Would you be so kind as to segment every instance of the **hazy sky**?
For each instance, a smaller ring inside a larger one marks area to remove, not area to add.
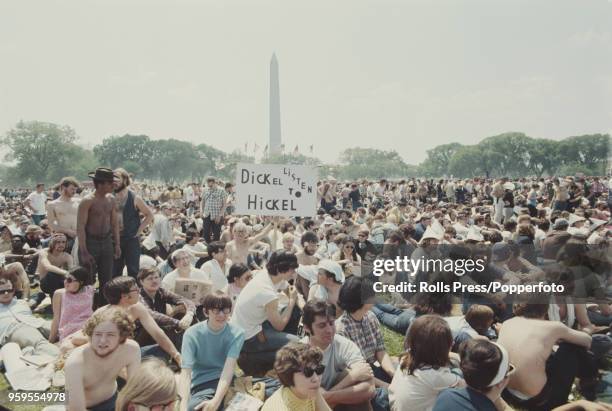
[[[51,1],[3,0],[0,4],[0,135],[12,128],[19,119],[47,121],[73,126],[85,145],[91,147],[109,135],[148,134],[152,139],[175,138],[210,144],[227,151],[258,143],[261,148],[268,143],[269,60],[274,51],[279,59],[283,141],[291,151],[298,143],[302,152],[313,143],[316,157],[333,162],[344,148],[357,146],[396,150],[410,163],[419,163],[429,147],[454,141],[471,144],[485,137],[507,131],[521,131],[535,137],[557,138],[612,130],[612,2],[608,0],[424,0],[420,1],[358,0],[133,1]]]

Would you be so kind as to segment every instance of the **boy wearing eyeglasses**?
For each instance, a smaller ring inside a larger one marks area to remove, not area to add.
[[[244,342],[244,331],[239,327],[228,322],[232,306],[231,298],[225,294],[211,293],[206,296],[203,302],[204,313],[208,316],[208,320],[196,324],[185,331],[182,344],[182,368],[179,384],[179,393],[182,399],[180,411],[191,410],[215,411],[220,408],[234,375],[234,370]]]

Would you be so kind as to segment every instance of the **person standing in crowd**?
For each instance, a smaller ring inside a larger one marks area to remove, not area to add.
[[[80,199],[75,196],[77,190],[80,186],[77,180],[72,177],[64,177],[60,183],[61,196],[47,204],[48,220],[49,227],[56,233],[62,233],[67,237],[66,252],[71,253],[77,234],[77,223],[78,207]]]
[[[97,273],[100,291],[104,288],[105,284],[112,278],[113,260],[119,258],[121,253],[118,222],[116,205],[112,196],[114,177],[113,170],[106,168],[98,168],[95,172],[89,173],[89,177],[93,179],[95,190],[92,194],[85,196],[79,205],[77,224],[79,259],[80,264],[88,269],[93,276]]]
[[[32,219],[35,225],[39,225],[42,220],[46,218],[46,209],[47,195],[44,191],[44,183],[37,183],[34,191],[27,196],[24,202],[24,206],[30,209],[32,214]]]
[[[114,192],[117,210],[117,216],[120,234],[120,241],[121,255],[113,262],[113,278],[122,275],[124,267],[127,266],[127,274],[135,278],[139,271],[140,251],[140,234],[153,222],[153,215],[150,209],[138,195],[128,188],[131,183],[131,179],[127,171],[122,168],[118,168],[115,171],[117,178],[114,183]],[[141,213],[144,217],[141,222],[140,215]]]
[[[224,189],[217,186],[216,181],[214,177],[208,177],[206,181],[207,187],[202,194],[201,213],[204,220],[203,225],[203,237],[207,244],[213,241],[218,241],[220,238],[221,228],[226,209],[227,192]]]
[[[171,252],[174,245],[174,235],[171,221],[169,219],[172,213],[172,209],[169,203],[163,203],[160,207],[160,212],[154,215],[153,226],[149,235],[148,239],[156,243],[159,248],[159,255],[162,259],[166,259]]]

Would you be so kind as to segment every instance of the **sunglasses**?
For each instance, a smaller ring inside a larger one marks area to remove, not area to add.
[[[346,246],[343,247],[349,249],[354,249],[354,246],[350,245],[346,245]]]
[[[6,289],[4,290],[0,290],[0,295],[6,295],[11,293],[14,292],[14,289]]]
[[[66,277],[64,280],[65,282],[69,284],[75,282],[77,282],[77,280],[73,278],[69,277]]]
[[[307,379],[308,378],[312,377],[315,373],[320,376],[324,373],[325,367],[323,364],[319,364],[319,365],[313,368],[311,367],[304,367],[301,371],[304,375]]]

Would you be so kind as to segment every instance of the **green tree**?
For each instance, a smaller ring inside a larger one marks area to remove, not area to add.
[[[421,170],[425,176],[438,177],[448,174],[450,162],[454,154],[463,146],[458,143],[450,143],[448,144],[439,145],[432,149],[427,151],[427,157],[423,164],[423,168]]]
[[[569,137],[558,143],[559,157],[563,159],[563,166],[568,166],[567,170],[571,169],[573,163],[582,170],[589,170],[591,174],[595,174],[599,175],[604,174],[609,155],[610,145],[610,134],[595,134],[593,135],[588,135]]]
[[[55,177],[49,173],[54,169],[63,169],[73,160],[71,146],[77,139],[77,135],[72,128],[51,123],[32,121],[20,121],[14,128],[7,132],[1,143],[9,149],[9,153],[5,156],[5,160],[17,162],[13,175],[25,181],[38,181],[49,182]]]
[[[380,178],[385,177],[390,178],[406,176],[408,169],[407,165],[396,151],[386,151],[382,150],[356,147],[358,148],[349,148],[343,151],[340,156],[341,166],[338,171],[339,177],[346,179],[373,178]]]
[[[105,138],[102,143],[94,147],[93,151],[100,163],[112,168],[122,167],[128,169],[128,163],[133,170],[127,170],[134,173],[150,174],[154,172],[153,165],[151,161],[155,144],[147,135],[132,135],[126,134],[122,136],[113,136]]]

